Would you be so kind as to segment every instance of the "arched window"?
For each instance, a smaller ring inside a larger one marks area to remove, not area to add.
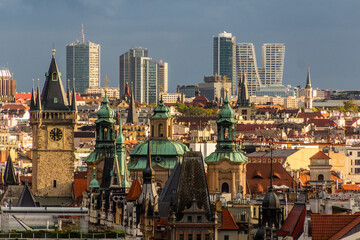
[[[228,182],[227,184],[226,182],[222,184],[221,191],[223,193],[229,193],[229,187]]]
[[[225,140],[229,139],[229,129],[227,128],[225,128],[224,138]]]
[[[58,76],[57,73],[53,73],[52,75],[52,79],[53,81],[57,81],[58,80]]]
[[[164,136],[164,128],[162,123],[160,123],[158,128],[159,130],[159,136],[162,137]]]
[[[324,175],[323,174],[319,174],[318,177],[318,181],[323,181],[324,179]]]

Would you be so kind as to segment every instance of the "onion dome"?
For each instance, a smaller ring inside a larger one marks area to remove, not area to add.
[[[165,106],[163,102],[162,95],[158,105],[153,109],[154,115],[153,114],[152,118],[173,118],[169,113],[170,109],[166,106]]]
[[[97,113],[99,119],[102,118],[109,118],[113,119],[115,115],[115,113],[111,108],[109,105],[109,102],[107,98],[107,93],[105,93],[105,96],[102,102],[102,106],[100,110]]]
[[[279,209],[280,207],[280,201],[277,195],[271,190],[265,195],[262,205],[263,209]]]
[[[229,101],[227,93],[226,94],[226,98],[225,96],[224,104],[220,111],[219,110],[219,114],[218,112],[220,118],[234,118],[235,116],[235,112],[231,107],[229,103],[231,102]]]
[[[96,180],[96,173],[94,168],[94,170],[93,179],[91,181],[89,187],[91,189],[96,189],[100,188],[99,182]]]

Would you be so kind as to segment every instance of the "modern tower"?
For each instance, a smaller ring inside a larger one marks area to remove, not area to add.
[[[236,93],[236,37],[230,33],[224,32],[218,35],[213,37],[213,75],[217,75],[226,76],[229,82],[231,82],[231,95],[235,95]]]
[[[148,50],[143,48],[132,48],[127,52],[121,55],[119,61],[119,78],[120,92],[124,92],[127,83],[130,87],[132,92],[134,93],[135,101],[143,103],[143,102],[150,103],[156,103],[158,99],[159,94],[161,90],[167,90],[167,63],[163,62],[158,62],[149,57],[148,56]]]
[[[262,68],[264,72],[261,78],[261,83],[264,85],[282,85],[285,54],[285,45],[281,43],[267,43],[262,45]]]
[[[82,27],[82,35],[81,42],[77,41],[69,44],[66,47],[66,79],[68,82],[68,87],[73,88],[75,82],[75,91],[81,93],[85,93],[86,88],[96,88],[100,87],[100,45],[89,41],[85,43],[85,37],[84,32]]]
[[[159,92],[162,93],[167,93],[168,89],[168,63],[164,62],[161,59],[160,62],[158,64],[158,84]]]
[[[238,43],[236,47],[236,60],[237,74],[238,82],[239,82],[243,72],[247,73],[246,74],[247,80],[247,84],[248,92],[250,96],[255,94],[256,91],[261,84],[260,77],[258,72],[258,68],[257,64],[255,51],[254,44],[252,43]]]

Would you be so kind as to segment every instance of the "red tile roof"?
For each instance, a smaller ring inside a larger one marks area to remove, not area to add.
[[[29,109],[28,107],[22,104],[5,104],[7,105],[3,105],[1,109],[4,110],[25,110]]]
[[[345,191],[359,191],[360,189],[360,187],[358,185],[354,184],[344,184],[340,187]]]
[[[222,227],[219,229],[232,230],[238,230],[239,228],[236,223],[232,215],[229,210],[230,209],[224,208],[222,210]]]
[[[353,215],[341,215],[319,214],[311,214],[312,230],[312,240],[317,240],[340,239],[341,237],[336,238],[337,235],[344,235],[351,229],[347,229],[353,225],[349,223],[352,223],[355,219],[358,224],[360,220],[360,213],[356,213]]]
[[[310,119],[306,122],[309,124],[313,124],[317,127],[324,127],[322,128],[331,127],[335,127],[338,125],[333,121],[335,120],[329,119]]]
[[[17,100],[19,99],[30,100],[31,98],[31,93],[18,93],[15,95],[15,99]],[[35,99],[36,97],[36,92],[35,94]]]
[[[317,118],[324,118],[330,115],[327,113],[316,112],[312,113],[305,112],[301,112],[298,114],[298,118],[310,118],[308,119]]]
[[[321,151],[320,151],[311,157],[309,158],[312,159],[331,159],[330,157],[323,152]]]
[[[134,179],[136,180],[133,180],[132,184],[129,190],[128,194],[125,199],[129,201],[133,201],[137,200],[142,191],[142,187],[139,180],[138,179]]]
[[[303,231],[304,224],[306,213],[306,208],[305,204],[301,204],[295,203],[295,204],[285,221],[283,225],[280,230],[277,233],[278,236],[292,236],[294,240],[295,239],[298,239],[301,234]]]
[[[248,184],[247,193],[253,194],[266,192],[270,185],[270,163],[248,163],[246,166],[247,171],[246,176]],[[282,165],[283,164],[277,163],[273,163],[273,178],[273,185],[279,186],[284,185],[290,187],[294,187],[297,185],[295,181]]]
[[[74,179],[73,188],[74,194],[74,198],[77,199],[81,199],[82,197],[82,193],[86,191],[88,186],[87,185],[87,179]]]

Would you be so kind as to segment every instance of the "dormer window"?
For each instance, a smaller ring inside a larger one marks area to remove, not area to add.
[[[57,73],[53,73],[52,75],[52,79],[53,81],[57,81],[58,79],[58,74]]]

